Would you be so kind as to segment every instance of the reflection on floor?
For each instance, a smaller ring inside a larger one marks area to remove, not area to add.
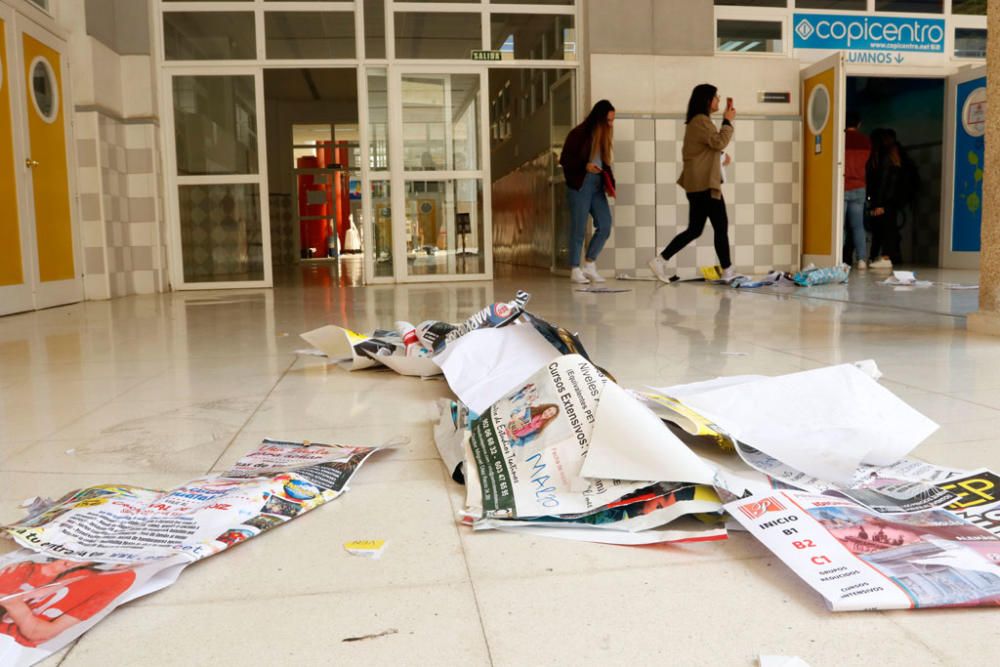
[[[888,387],[942,426],[916,453],[944,465],[1000,469],[1000,339],[966,333],[961,316],[973,295],[925,291],[900,292],[876,284],[873,274],[853,276],[847,289],[801,289],[792,296],[747,292],[699,283],[608,282],[630,290],[619,294],[580,293],[566,279],[531,269],[502,270],[496,282],[359,287],[354,257],[338,265],[315,265],[283,273],[274,290],[188,292],[91,302],[0,319],[0,522],[16,519],[22,500],[98,483],[130,483],[163,488],[223,467],[267,437],[367,444],[407,436],[410,443],[365,465],[343,499],[186,571],[175,586],[118,610],[48,666],[150,664],[149,646],[157,646],[156,665],[308,662],[313,664],[514,665],[545,663],[671,664],[750,665],[758,653],[799,655],[812,665],[922,665],[995,664],[996,611],[989,608],[830,615],[819,597],[751,538],[737,533],[726,543],[677,547],[625,548],[468,531],[455,522],[464,494],[446,475],[434,449],[428,408],[432,400],[448,394],[446,384],[371,372],[347,373],[314,357],[297,357],[299,333],[333,321],[363,331],[399,320],[462,319],[491,301],[509,299],[518,287],[532,292],[531,311],[580,333],[592,357],[627,386],[662,385],[732,374],[778,374],[871,357],[879,363]],[[356,539],[387,539],[387,549],[379,562],[352,557],[341,546]],[[722,612],[730,622],[724,638],[706,629]],[[973,278],[920,271],[917,276],[967,283]],[[397,633],[362,642],[341,640],[398,629]],[[957,636],[988,639],[956,643]]]

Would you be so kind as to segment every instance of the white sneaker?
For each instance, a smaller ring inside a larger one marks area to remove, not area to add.
[[[867,270],[868,266],[865,260],[858,260],[856,263],[856,270],[863,271]],[[874,268],[875,263],[871,264]]]
[[[606,282],[605,278],[601,276],[597,270],[594,262],[584,262],[582,269],[582,274],[592,282],[597,283],[602,283]]]
[[[571,282],[575,283],[584,284],[590,283],[587,277],[579,267],[573,267],[571,271],[570,278]]]
[[[883,257],[876,260],[870,262],[869,267],[875,269],[891,269],[893,265],[890,259],[885,257]]]
[[[669,263],[659,254],[648,262],[648,265],[655,275],[661,282],[670,283]]]
[[[727,283],[731,282],[737,275],[731,265],[724,270],[721,277],[721,280]]]

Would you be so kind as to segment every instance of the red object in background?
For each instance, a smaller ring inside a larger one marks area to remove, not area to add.
[[[309,204],[309,192],[320,192],[324,193],[322,198],[325,203],[328,199],[327,191],[329,187],[325,180],[316,174],[298,174],[298,201],[300,221],[300,248],[303,257],[310,257],[307,251],[310,247],[315,249],[315,256],[321,257],[326,255],[328,230],[327,220],[323,219],[304,219],[309,216],[328,216],[328,207],[326,203]],[[320,164],[319,158],[314,156],[302,156],[297,159],[296,164],[297,168],[302,169],[318,168]],[[313,195],[315,201],[317,195]]]

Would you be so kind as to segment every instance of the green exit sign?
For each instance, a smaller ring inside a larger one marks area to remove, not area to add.
[[[491,50],[471,50],[471,59],[475,61],[499,61],[502,59],[502,55],[501,51]]]

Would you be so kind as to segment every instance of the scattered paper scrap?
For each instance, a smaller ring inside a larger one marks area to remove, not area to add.
[[[1000,565],[991,558],[1000,551],[1000,538],[950,512],[938,510],[883,516],[864,508],[849,499],[791,491],[775,490],[728,503],[725,509],[808,584],[823,596],[833,612],[963,606],[996,606],[1000,601]]]
[[[893,275],[887,278],[879,284],[894,286],[923,287],[929,287],[934,284],[930,281],[918,280],[913,271],[893,271]]]
[[[380,448],[324,445],[265,440],[260,448],[240,459],[227,473],[195,479],[168,492],[125,485],[94,486],[70,492],[57,501],[32,502],[27,517],[0,530],[24,548],[0,557],[0,605],[12,619],[15,615],[25,621],[10,620],[13,627],[0,630],[0,662],[20,667],[35,663],[67,645],[122,604],[173,584],[186,566],[255,537],[339,497],[362,464]],[[38,619],[70,619],[63,630],[41,642],[32,633]],[[53,596],[85,600],[88,616],[74,617],[71,608],[53,606]]]
[[[360,540],[345,543],[343,546],[347,552],[353,555],[368,558],[374,560],[380,560],[386,544],[386,540]]]

